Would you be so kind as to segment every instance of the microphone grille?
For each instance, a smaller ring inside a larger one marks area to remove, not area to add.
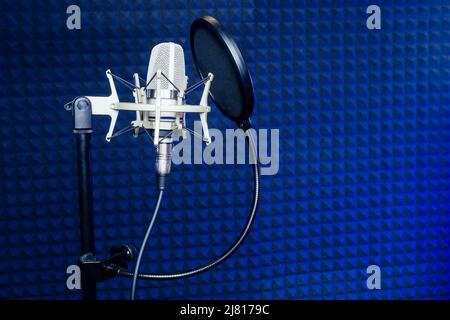
[[[185,90],[186,88],[185,63],[183,50],[181,46],[174,43],[168,42],[166,43],[161,43],[157,45],[152,49],[147,76],[147,83],[151,79],[158,69],[167,76],[176,87],[181,90]],[[163,77],[161,78],[161,89],[166,89],[175,90],[172,84]],[[150,84],[148,88],[151,89],[156,89],[157,82],[155,78]]]

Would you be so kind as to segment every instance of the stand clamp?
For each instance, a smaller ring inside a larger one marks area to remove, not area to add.
[[[116,276],[118,275],[106,267],[112,265],[116,265],[122,268],[128,268],[128,263],[132,261],[135,255],[136,249],[133,247],[127,245],[111,246],[110,253],[110,257],[106,260],[102,261],[95,258],[94,254],[90,253],[86,253],[80,256],[78,263],[81,270],[81,284],[83,289],[89,287],[93,284],[104,281]]]

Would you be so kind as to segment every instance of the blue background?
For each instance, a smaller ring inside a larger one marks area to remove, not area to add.
[[[382,30],[366,29],[366,9],[373,1],[119,1],[1,0],[0,5],[0,102],[1,166],[0,261],[0,298],[79,299],[80,293],[66,289],[66,266],[76,263],[79,254],[76,158],[71,116],[62,106],[77,95],[107,95],[109,89],[104,72],[108,68],[130,80],[135,71],[145,76],[151,47],[160,42],[173,41],[183,44],[190,80],[197,80],[188,42],[189,23],[205,14],[217,17],[236,38],[252,73],[256,94],[256,110],[252,120],[260,128],[281,128],[279,175],[263,177],[261,205],[254,229],[238,253],[215,270],[193,278],[162,282],[139,282],[139,297],[149,299],[190,298],[285,299],[450,298],[449,264],[450,120],[449,46],[450,6],[448,1],[375,1],[382,11]],[[227,248],[242,227],[250,201],[251,171],[247,166],[203,166],[185,165],[174,167],[170,189],[145,256],[143,270],[150,272],[180,271],[206,262]],[[110,143],[104,141],[109,118],[95,118],[92,159],[93,163],[96,236],[98,258],[106,258],[110,244],[140,243],[155,200],[153,148],[146,141],[124,136]],[[118,279],[100,284],[99,297],[103,299],[129,298],[130,280]],[[373,263],[382,267],[382,291],[369,291],[366,287],[366,268]],[[66,28],[66,7],[72,3],[81,6],[82,30],[70,31]],[[210,126],[223,129],[234,127],[215,107],[210,117]],[[130,120],[130,115],[120,114],[118,129]],[[131,95],[121,88],[122,100],[131,100]]]

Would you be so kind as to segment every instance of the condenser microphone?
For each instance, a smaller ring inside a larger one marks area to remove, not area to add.
[[[112,139],[132,130],[134,131],[134,137],[138,138],[142,129],[149,135],[156,150],[156,168],[158,186],[160,190],[164,189],[166,178],[170,174],[173,140],[172,135],[181,133],[186,138],[188,131],[193,132],[186,125],[186,113],[195,113],[199,115],[203,133],[200,138],[208,144],[211,143],[207,121],[207,114],[212,110],[208,103],[208,97],[214,76],[212,72],[187,89],[187,77],[185,73],[185,59],[182,47],[175,43],[167,42],[156,45],[151,52],[145,85],[140,83],[141,79],[136,72],[133,76],[135,83],[131,83],[107,70],[106,73],[112,93],[108,96],[90,96],[84,97],[90,102],[92,109],[92,115],[109,115],[111,120],[106,137],[108,142]],[[132,111],[136,113],[136,120],[129,126],[114,133],[119,111]],[[114,80],[118,80],[122,84],[133,91],[135,102],[120,102]],[[199,104],[186,104],[185,96],[203,84],[204,87]]]
[[[187,78],[185,74],[185,64],[184,53],[182,47],[175,43],[168,42],[158,44],[153,48],[151,53],[147,75],[147,82],[148,86],[146,90],[147,103],[161,106],[168,105],[184,104],[184,94],[187,84]],[[174,123],[184,118],[184,113],[174,112],[162,111],[157,120],[156,112],[148,112],[144,113],[143,118],[151,123],[158,124],[153,126],[153,137],[156,148],[156,159],[155,166],[157,177],[157,187],[162,191],[166,185],[166,181],[171,169],[171,160],[173,141],[171,131],[178,126]],[[160,81],[153,81],[159,76]]]

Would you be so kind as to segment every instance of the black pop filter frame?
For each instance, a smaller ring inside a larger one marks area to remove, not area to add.
[[[242,99],[242,105],[226,105],[224,101],[214,97],[213,87],[221,85],[221,74],[214,74],[214,78],[212,88],[210,95],[215,104],[227,118],[237,123],[238,126],[244,130],[248,130],[251,126],[249,118],[253,112],[254,106],[254,96],[252,80],[244,59],[237,45],[231,36],[217,20],[209,15],[195,20],[191,25],[190,34],[190,44],[193,56],[194,62],[201,78],[205,78],[211,70],[202,70],[198,60],[197,45],[196,47],[195,36],[196,32],[200,30],[207,31],[219,45],[223,48],[223,52],[228,60],[227,62],[231,61],[234,68],[233,72],[237,75],[236,79]],[[220,65],[220,60],[216,62]],[[230,112],[231,108],[234,112]]]

